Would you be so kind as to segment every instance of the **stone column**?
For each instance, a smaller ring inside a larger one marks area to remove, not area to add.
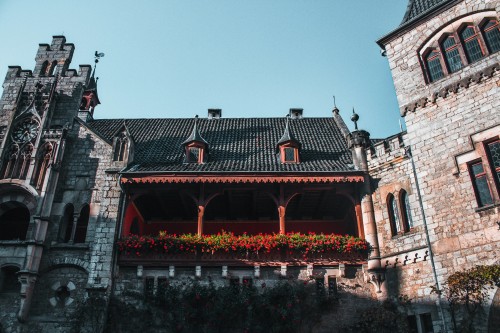
[[[71,227],[72,228],[71,235],[69,242],[70,244],[74,243],[74,239],[77,227],[77,223],[79,218],[79,213],[75,213],[73,216],[73,223]],[[70,227],[69,224],[68,227]]]
[[[198,207],[198,211],[197,230],[197,234],[200,236],[202,236],[203,232],[203,228],[204,216],[205,206],[201,205],[199,205]]]
[[[371,185],[371,180],[368,173],[367,150],[370,146],[370,134],[363,130],[358,130],[356,124],[356,130],[351,133],[347,136],[348,145],[352,152],[353,161],[356,169],[365,173],[363,183],[360,187],[361,212],[363,221],[364,237],[368,241],[372,248],[368,260],[368,271],[369,281],[375,286],[378,293],[385,291],[385,271],[381,266],[380,254],[377,231],[372,196],[373,191]],[[358,115],[354,114],[352,118],[355,123],[358,119]]]
[[[285,220],[285,216],[286,210],[285,206],[280,204],[278,207],[279,219],[280,234],[284,234],[286,233]]]

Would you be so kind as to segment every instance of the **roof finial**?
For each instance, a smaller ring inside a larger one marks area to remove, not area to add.
[[[95,51],[95,60],[94,69],[92,75],[93,78],[95,76],[96,66],[100,59],[100,58],[104,57],[105,54],[101,52]]]
[[[333,96],[334,104],[334,108],[337,109],[336,103],[336,99],[334,94]]]
[[[351,117],[351,121],[353,121],[355,125],[355,130],[358,130],[357,121],[359,120],[359,116],[356,112],[355,114],[354,106],[353,108],[353,113]]]

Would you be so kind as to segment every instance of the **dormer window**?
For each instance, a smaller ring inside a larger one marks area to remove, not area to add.
[[[205,163],[208,155],[208,143],[201,135],[198,130],[197,124],[198,118],[196,115],[193,129],[190,135],[182,144],[185,149],[185,154],[184,163],[195,163],[200,164]]]
[[[115,139],[114,146],[113,161],[124,161],[126,153],[128,146],[128,140],[125,134],[126,133],[121,133],[120,136],[116,137]]]
[[[280,158],[280,163],[300,163],[299,155],[299,151],[301,146],[299,141],[295,139],[291,133],[289,124],[290,120],[290,116],[287,116],[285,130],[281,138],[277,144],[277,152],[279,152]]]
[[[186,163],[204,163],[204,149],[203,145],[193,144],[195,145],[186,146]]]

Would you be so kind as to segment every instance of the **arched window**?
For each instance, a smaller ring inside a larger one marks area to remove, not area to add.
[[[441,55],[439,51],[437,50],[433,50],[429,52],[425,58],[425,61],[430,82],[433,82],[440,79],[445,76],[444,75],[443,70],[441,63]]]
[[[496,52],[500,50],[500,28],[498,20],[494,20],[493,19],[489,20],[483,25],[482,30],[486,44],[490,53],[492,53]]]
[[[387,200],[387,203],[389,215],[389,219],[391,227],[391,232],[393,236],[399,234],[401,231],[401,227],[398,210],[397,202],[392,194],[390,194]]]
[[[21,285],[17,277],[17,273],[21,270],[15,266],[4,266],[0,271],[0,292],[5,293],[19,293]]]
[[[62,242],[67,243],[71,240],[73,225],[73,220],[74,208],[72,204],[67,204],[65,208],[64,213],[61,220],[59,232],[59,240]]]
[[[46,173],[48,168],[51,164],[54,150],[53,144],[49,142],[42,146],[38,155],[37,162],[37,167],[33,181],[36,189],[39,190],[43,187],[44,182]]]
[[[126,153],[128,146],[128,139],[125,133],[121,133],[120,135],[115,138],[115,142],[113,156],[113,161],[124,161],[126,158]]]
[[[460,45],[454,36],[448,35],[442,42],[442,46],[444,53],[445,58],[449,72],[452,73],[460,70],[463,66],[459,51],[459,47]]]
[[[39,75],[42,76],[46,76],[48,71],[50,70],[49,66],[49,62],[48,61],[44,61],[41,67],[41,69]]]
[[[0,240],[25,240],[27,235],[30,219],[30,213],[28,209],[25,205],[18,202],[10,201],[0,205]]]
[[[479,35],[476,29],[473,25],[468,25],[460,31],[460,37],[463,43],[464,49],[468,62],[472,63],[481,59],[485,55],[481,47],[479,40]]]
[[[404,231],[407,232],[412,228],[413,228],[413,222],[411,214],[411,208],[409,202],[409,197],[406,191],[402,190],[400,193],[400,198],[401,216],[403,220]]]
[[[81,209],[79,217],[76,224],[76,228],[74,238],[74,243],[84,243],[86,239],[87,230],[89,219],[90,208],[89,205],[86,205]]]

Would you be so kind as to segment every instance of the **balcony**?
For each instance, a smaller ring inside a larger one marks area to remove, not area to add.
[[[310,264],[317,265],[360,264],[367,261],[370,246],[365,240],[351,236],[312,234],[307,235],[298,233],[282,235],[278,234],[264,235],[260,234],[251,236],[247,235],[236,236],[230,233],[222,233],[224,234],[199,236],[190,234],[178,236],[174,235],[161,235],[157,237],[132,235],[118,241],[119,257],[119,264],[123,266],[153,266],[157,267],[174,265],[179,266],[277,266],[281,265],[302,266]]]

